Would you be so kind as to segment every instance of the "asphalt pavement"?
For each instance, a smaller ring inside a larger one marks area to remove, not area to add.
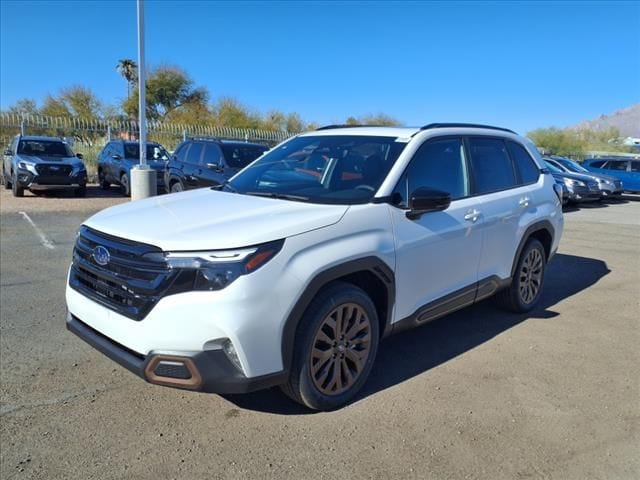
[[[556,257],[549,264],[541,306],[526,316],[503,313],[487,301],[384,341],[367,387],[351,405],[331,413],[311,413],[287,399],[276,389],[245,395],[221,397],[148,385],[65,330],[65,280],[75,234],[82,221],[99,209],[125,200],[92,188],[89,199],[30,197],[18,201],[2,190],[0,202],[0,479],[163,479],[236,478],[349,479],[373,478],[496,479],[543,478],[564,479],[640,479],[640,198],[629,196],[618,202],[567,211],[565,234]]]

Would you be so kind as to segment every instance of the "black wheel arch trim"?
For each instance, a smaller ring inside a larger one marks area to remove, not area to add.
[[[514,277],[520,255],[531,235],[539,231],[546,231],[551,237],[550,251],[548,256],[547,261],[551,258],[552,253],[553,240],[555,237],[555,231],[553,226],[549,220],[541,220],[534,223],[527,228],[524,233],[516,250],[511,269],[511,277]]]
[[[281,350],[284,370],[289,372],[293,358],[294,344],[298,326],[306,310],[321,289],[330,283],[348,275],[360,272],[371,272],[385,285],[387,295],[386,302],[387,308],[386,317],[384,321],[384,328],[380,328],[382,337],[388,336],[392,330],[391,321],[396,292],[394,271],[383,260],[375,256],[368,256],[343,263],[320,272],[312,279],[298,299],[288,316],[283,329]]]

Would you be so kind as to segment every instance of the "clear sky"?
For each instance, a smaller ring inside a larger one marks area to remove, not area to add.
[[[153,66],[164,63],[180,65],[213,96],[232,96],[263,112],[272,108],[299,112],[305,120],[326,123],[341,122],[349,115],[385,112],[412,126],[437,121],[479,122],[503,125],[524,132],[541,126],[565,126],[640,102],[640,2],[605,1],[533,2],[245,2],[222,3],[166,0],[146,2],[147,64]],[[36,2],[0,0],[0,104],[3,109],[24,96],[41,102],[45,95],[74,84],[86,85],[105,101],[116,105],[126,94],[126,85],[114,68],[119,58],[137,58],[136,35],[136,6],[134,1],[61,1]]]

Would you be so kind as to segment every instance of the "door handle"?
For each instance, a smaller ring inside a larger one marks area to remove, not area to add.
[[[529,206],[530,198],[525,196],[519,200],[519,205],[524,207],[528,207]]]
[[[481,212],[475,209],[471,210],[465,214],[464,219],[466,221],[470,221],[474,223],[477,221]]]

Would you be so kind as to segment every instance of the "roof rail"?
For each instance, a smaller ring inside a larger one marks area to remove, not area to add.
[[[516,132],[505,128],[487,125],[480,124],[464,123],[432,123],[421,127],[420,130],[425,130],[439,128],[479,128],[496,130],[503,131],[511,133],[516,134]]]
[[[333,124],[331,125],[322,126],[320,127],[315,129],[315,131],[344,128],[361,127],[380,127],[384,125],[366,124]]]
[[[185,138],[188,140],[207,140],[218,141],[222,140],[218,137],[212,136],[194,135],[196,136],[187,135]]]

